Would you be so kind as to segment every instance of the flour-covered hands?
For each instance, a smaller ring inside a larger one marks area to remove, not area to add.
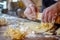
[[[27,18],[31,20],[36,20],[38,11],[37,7],[33,4],[31,4],[25,9],[24,13]]]

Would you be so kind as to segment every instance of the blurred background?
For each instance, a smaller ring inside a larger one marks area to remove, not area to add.
[[[8,14],[14,16],[22,17],[23,15],[23,13],[26,7],[25,6],[21,0],[0,0],[0,15],[1,13]],[[41,4],[42,6],[41,0],[32,0],[36,5],[40,11],[41,8]]]

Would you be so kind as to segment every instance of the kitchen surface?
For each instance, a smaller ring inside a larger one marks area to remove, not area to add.
[[[39,27],[42,26],[43,27],[41,23],[37,22],[30,21],[26,19],[19,18],[11,16],[5,14],[1,14],[0,18],[1,17],[1,20],[2,18],[6,18],[6,20],[4,21],[4,23],[2,23],[3,24],[5,23],[5,25],[3,26],[3,25],[1,25],[1,23],[0,24],[1,26],[0,26],[0,40],[18,40],[19,39],[19,40],[44,40],[45,39],[45,40],[60,40],[60,35],[57,35],[53,32],[53,30],[55,30],[53,27],[49,29],[46,29],[47,28],[49,27],[46,25],[44,27],[46,27],[44,31],[44,28]],[[19,31],[16,33],[15,32],[19,29],[22,32],[19,34]],[[17,39],[12,39],[11,37],[15,38],[16,37]],[[59,33],[60,28],[58,30],[56,30]],[[52,31],[51,32],[49,31],[47,31],[51,29]],[[23,35],[26,35],[26,37],[23,36]],[[51,23],[50,26],[52,26]],[[21,39],[21,37],[24,37]],[[20,35],[21,37],[18,36]],[[14,32],[13,30],[15,30]],[[23,33],[23,35],[21,33]],[[27,35],[26,33],[28,33]],[[13,35],[15,35],[15,37]],[[14,34],[17,34],[17,35]],[[8,22],[6,23],[6,22]],[[43,33],[43,32],[45,32]],[[11,34],[11,33],[13,33]],[[12,36],[10,37],[10,36]],[[6,21],[7,20],[7,21]],[[16,29],[17,28],[17,29]],[[21,35],[22,35],[22,36]],[[17,37],[16,36],[17,36]]]
[[[43,23],[42,21],[42,17],[43,13],[41,12],[42,4],[42,0],[37,1],[39,0],[33,0],[33,1],[38,9],[39,10],[41,10],[35,15],[37,15],[36,20],[29,20],[24,14],[24,10],[25,12],[26,7],[22,1],[20,0],[0,0],[0,40],[60,40],[60,13],[57,17],[56,19],[53,23],[49,22],[51,23]],[[34,11],[34,10],[33,9],[33,11]]]

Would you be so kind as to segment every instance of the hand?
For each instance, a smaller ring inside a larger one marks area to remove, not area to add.
[[[33,4],[31,4],[25,9],[24,14],[28,19],[32,20],[36,20],[38,10],[36,6]]]
[[[42,22],[54,22],[55,19],[57,15],[57,9],[56,5],[53,5],[49,7],[45,9],[44,9],[42,18]]]

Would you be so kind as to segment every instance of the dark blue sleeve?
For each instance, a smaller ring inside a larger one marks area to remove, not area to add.
[[[42,0],[42,7],[40,11],[43,12],[44,9],[50,6],[55,3],[57,2],[53,0]]]
[[[57,2],[53,0],[42,0],[42,4],[46,7],[48,7]]]

